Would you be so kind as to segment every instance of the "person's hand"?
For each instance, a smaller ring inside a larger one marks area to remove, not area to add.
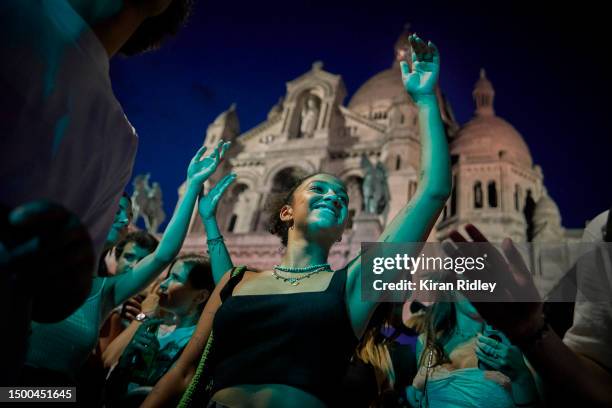
[[[207,149],[204,145],[198,151],[191,161],[188,168],[187,175],[187,183],[192,186],[201,187],[204,182],[212,175],[222,161],[225,154],[231,143],[221,140],[211,154],[205,157],[203,157]]]
[[[142,301],[141,305],[141,309],[142,313],[144,313],[148,315],[156,313],[158,308],[160,297],[157,291],[159,284],[154,286],[154,288],[147,294],[146,298]]]
[[[462,234],[455,230],[450,233],[451,240],[459,244],[458,249],[460,255],[474,258],[485,255],[486,259],[485,268],[481,270],[474,269],[465,271],[464,276],[470,280],[479,279],[498,283],[494,293],[479,293],[478,301],[471,302],[482,318],[492,326],[504,332],[513,343],[517,344],[537,331],[543,325],[542,304],[539,294],[534,284],[531,274],[519,252],[508,237],[502,243],[502,249],[506,257],[501,254],[474,225],[468,224],[464,228],[474,242],[478,244],[478,248],[467,246],[468,241]],[[475,298],[466,292],[468,299]]]
[[[158,318],[149,318],[142,323],[127,346],[119,361],[119,366],[125,368],[130,364],[131,356],[135,353],[140,353],[152,350],[158,353],[160,346],[156,333],[151,333],[151,326],[158,326],[162,323],[162,319]]]
[[[483,335],[479,335],[477,339],[475,352],[479,360],[486,364],[487,366],[508,376],[514,382],[521,379],[526,378],[531,374],[523,358],[523,354],[519,348],[511,344],[504,344],[504,343]]]
[[[91,289],[95,261],[93,246],[87,230],[76,215],[60,205],[44,200],[38,200],[29,202],[14,209],[8,214],[8,219],[3,221],[6,225],[2,240],[2,254],[0,261],[0,268],[9,271],[14,278],[11,290],[32,297],[32,319],[39,322],[50,323],[65,319],[85,301]]]
[[[412,70],[406,61],[400,61],[403,82],[405,88],[415,102],[417,102],[425,96],[432,96],[436,94],[434,90],[438,79],[440,67],[440,62],[439,53],[437,47],[431,42],[426,43],[415,34],[409,36],[412,52],[411,54]]]
[[[106,254],[104,258],[104,260],[108,274],[113,276],[116,275],[117,268],[116,247],[112,247]]]
[[[222,178],[219,182],[214,185],[207,194],[202,193],[200,196],[198,208],[200,216],[204,220],[215,218],[217,206],[220,199],[229,186],[236,178],[236,173],[230,173]]]
[[[154,349],[152,350],[158,351],[160,346],[157,338],[157,334],[149,331],[152,326],[158,326],[164,321],[160,318],[149,318],[144,321],[138,329],[135,334],[130,344],[131,348],[142,351],[149,350]]]
[[[420,402],[423,396],[423,395],[422,391],[418,389],[411,385],[411,386],[406,387],[406,398],[410,406],[416,407],[420,406]]]
[[[133,321],[138,314],[142,312],[142,303],[145,298],[144,296],[139,294],[129,299],[123,303],[120,315],[122,319],[125,319],[129,321]]]

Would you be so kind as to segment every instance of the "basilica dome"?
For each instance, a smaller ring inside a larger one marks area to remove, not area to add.
[[[403,87],[399,64],[395,63],[392,67],[378,73],[365,82],[355,93],[348,104],[348,108],[355,112],[366,116],[373,108],[377,104],[383,104],[390,105],[394,103],[409,103],[410,99]]]
[[[532,161],[529,149],[520,133],[510,124],[503,119],[495,115],[493,108],[494,90],[483,69],[480,78],[475,87],[473,95],[476,103],[476,116],[459,130],[450,147],[451,154],[464,156],[488,158],[503,158],[531,167]]]
[[[531,166],[532,160],[528,147],[522,137],[515,128],[506,121],[496,116],[476,116],[460,129],[451,145],[451,154],[461,155],[489,157],[494,156],[498,158],[503,156],[515,160],[520,163]]]

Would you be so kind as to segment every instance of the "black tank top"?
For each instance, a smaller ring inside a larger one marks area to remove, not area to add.
[[[215,343],[213,367],[213,392],[231,386],[246,384],[284,384],[298,388],[314,395],[329,405],[335,405],[334,396],[339,394],[340,385],[357,342],[350,323],[345,302],[346,268],[335,272],[326,291],[268,295],[250,295],[228,296],[217,311],[213,324]]]

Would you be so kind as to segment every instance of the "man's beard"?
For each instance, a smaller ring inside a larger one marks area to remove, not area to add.
[[[166,10],[160,14],[146,19],[122,47],[119,52],[125,55],[133,55],[158,48],[166,37],[176,35],[189,16],[191,11],[194,0],[173,0]]]

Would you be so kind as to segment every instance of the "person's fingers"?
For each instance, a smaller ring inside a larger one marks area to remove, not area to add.
[[[477,339],[477,344],[482,343],[483,345],[487,345],[495,349],[497,349],[500,347],[500,343],[497,341],[483,335],[479,335]]]
[[[440,63],[440,56],[439,51],[437,47],[433,42],[429,41],[428,44],[429,47],[431,51],[433,63],[437,65],[441,64]]]
[[[124,317],[130,320],[134,320],[137,315],[141,312],[140,308],[136,308],[132,306],[129,306],[125,308],[123,314]]]
[[[531,274],[522,256],[510,238],[505,238],[502,243],[502,249],[512,268],[513,273],[519,285],[524,285],[532,280]]]
[[[499,369],[501,366],[497,360],[487,355],[480,351],[480,350],[476,349],[475,353],[478,358],[478,360],[484,363],[488,366],[495,369]]]
[[[469,236],[471,237],[474,242],[489,242],[485,235],[475,226],[472,224],[466,224],[464,228]]]
[[[215,187],[215,193],[213,196],[213,203],[216,204],[220,198],[231,184],[235,181],[237,177],[235,173],[231,173],[227,175],[223,178],[223,179],[219,181]]]
[[[419,36],[415,34],[415,41],[417,57],[421,62],[424,58],[427,51],[427,47],[425,43]]]
[[[218,161],[220,156],[220,152],[224,143],[224,141],[225,140],[221,139],[216,146],[212,154],[211,153],[211,158],[215,160],[216,161]]]
[[[443,241],[441,245],[444,252],[445,253],[450,257],[454,258],[462,256],[462,254],[458,249],[452,242],[453,241]]]
[[[205,153],[207,149],[207,147],[205,146],[201,146],[203,147],[200,147],[194,156],[192,160],[192,162],[199,162]]]
[[[416,42],[416,37],[413,33],[409,38],[410,47],[411,53],[411,60],[414,68],[415,64],[419,61],[419,56],[417,52],[417,48],[418,46]]]
[[[231,142],[225,142],[222,146],[219,158],[219,160],[223,160],[224,156],[226,152],[229,148],[231,146]]]
[[[402,79],[405,85],[408,81],[408,79],[411,72],[410,73],[410,68],[408,63],[405,61],[400,61],[400,64]]]
[[[449,234],[449,238],[454,242],[459,243],[464,243],[468,242],[466,238],[460,233],[456,230],[452,230]]]
[[[479,343],[477,341],[477,349],[490,356],[495,357],[496,355],[496,350],[493,346],[489,344]]]

